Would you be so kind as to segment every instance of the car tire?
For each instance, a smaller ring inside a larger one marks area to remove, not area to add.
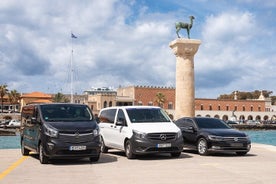
[[[103,137],[101,135],[100,139],[101,143],[101,152],[103,153],[107,153],[108,151],[108,147],[105,146],[107,145],[105,145]]]
[[[246,152],[236,152],[237,155],[242,156],[246,155],[248,153]]]
[[[43,144],[39,144],[39,160],[41,164],[47,164],[49,160],[47,156],[45,156],[44,149],[42,145]]]
[[[21,140],[21,152],[23,156],[25,156],[29,155],[30,150],[29,152],[29,150],[25,148],[24,142],[25,141]]]
[[[200,138],[198,141],[197,146],[197,150],[200,155],[204,156],[208,155],[208,149],[207,140],[204,138]]]
[[[175,152],[171,153],[171,155],[173,158],[177,158],[180,157],[181,153],[182,152]]]
[[[97,162],[100,158],[100,154],[94,157],[91,157],[89,158],[90,162]]]
[[[127,140],[125,144],[125,153],[127,158],[130,159],[134,159],[135,158],[135,154],[133,152],[133,148],[130,140]]]

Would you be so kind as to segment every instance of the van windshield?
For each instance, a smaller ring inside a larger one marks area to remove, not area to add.
[[[91,120],[94,118],[93,117],[87,106],[82,105],[62,104],[51,104],[47,105],[42,105],[41,108],[42,116],[45,121],[86,121]]]
[[[170,122],[170,120],[166,113],[161,109],[155,108],[130,108],[125,110],[127,111],[127,112],[131,122],[134,123],[157,122]]]

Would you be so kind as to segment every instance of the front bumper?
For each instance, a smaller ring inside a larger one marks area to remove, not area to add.
[[[249,152],[251,148],[251,142],[221,142],[211,141],[213,142],[209,142],[208,147],[208,151],[213,152]]]
[[[96,157],[100,155],[100,150],[101,144],[99,139],[99,135],[95,137],[91,140],[84,142],[66,142],[63,140],[51,138],[47,138],[43,145],[44,149],[45,155],[50,158],[73,158],[92,157]],[[72,150],[72,146],[74,146],[74,148],[81,148],[78,150]]]
[[[161,153],[177,153],[182,152],[183,148],[183,141],[182,137],[173,139],[173,140],[162,141],[160,140],[153,140],[145,138],[143,139],[135,137],[137,136],[132,136],[130,140],[132,144],[133,148],[133,153],[136,154],[142,154]]]

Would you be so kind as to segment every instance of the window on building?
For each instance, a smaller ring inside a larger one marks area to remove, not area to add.
[[[109,102],[109,107],[112,107],[112,101]]]
[[[107,106],[107,102],[105,100],[103,106],[105,109]]]
[[[201,104],[201,108],[199,109],[204,110],[203,104]]]
[[[169,102],[168,107],[168,109],[173,109],[173,106],[172,102]]]
[[[148,103],[149,106],[153,106],[153,102],[151,101],[149,102]]]
[[[252,107],[251,105],[250,110],[253,111],[253,106]]]
[[[210,112],[212,109],[212,105],[210,103],[209,108]]]
[[[143,105],[142,102],[143,101],[138,101],[138,105]]]
[[[237,106],[236,107],[235,105],[234,110],[237,111]]]
[[[226,111],[229,111],[229,105],[226,106]]]
[[[245,106],[244,107],[243,105],[242,110],[245,111]]]
[[[261,107],[259,105],[258,107],[258,111],[261,111]]]
[[[221,106],[219,104],[218,106],[218,110],[220,111],[221,110]]]

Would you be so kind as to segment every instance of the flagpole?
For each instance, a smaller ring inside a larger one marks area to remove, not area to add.
[[[73,103],[74,99],[73,101],[73,34],[71,31],[71,54],[70,69],[70,81],[71,79],[70,84],[70,95],[71,93],[70,99],[70,103]]]

